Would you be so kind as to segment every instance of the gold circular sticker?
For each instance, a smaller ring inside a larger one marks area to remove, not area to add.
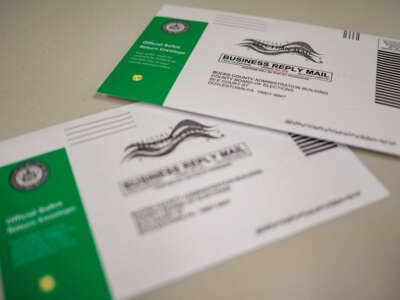
[[[143,75],[139,74],[135,74],[132,76],[132,80],[135,81],[141,81],[143,79]]]
[[[56,285],[56,282],[53,276],[49,275],[43,275],[39,280],[39,287],[42,292],[49,293],[53,291]]]

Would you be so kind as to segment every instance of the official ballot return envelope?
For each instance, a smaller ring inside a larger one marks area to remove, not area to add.
[[[289,132],[306,135],[392,154],[400,155],[400,40],[375,36],[347,30],[342,30],[266,18],[248,16],[226,12],[165,5],[156,15],[120,62],[101,86],[99,92],[115,96],[203,114]]]
[[[140,103],[128,105],[0,142],[0,259],[4,299],[123,299],[134,296],[255,248],[384,198],[387,194],[386,190],[347,148],[333,143],[292,134],[280,133],[192,114],[184,113]]]

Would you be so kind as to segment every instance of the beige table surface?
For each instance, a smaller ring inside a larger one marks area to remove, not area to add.
[[[0,0],[0,140],[114,107],[126,105],[127,101],[96,95],[96,89],[128,49],[163,3],[162,1],[94,1],[50,0],[46,1],[30,0]],[[143,295],[138,299],[309,299],[400,299],[400,158],[356,149],[356,154],[392,193],[388,199],[359,210],[291,237],[230,260],[207,270]],[[168,3],[215,9],[341,28],[400,39],[400,0],[365,1],[269,0],[226,1],[222,0],[188,0],[172,1]]]

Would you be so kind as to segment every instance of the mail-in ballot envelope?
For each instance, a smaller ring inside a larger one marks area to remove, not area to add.
[[[100,87],[99,92],[115,96],[218,117],[284,131],[302,134],[393,154],[400,155],[400,41],[356,32],[222,12],[173,6],[163,6],[115,69]]]
[[[280,133],[139,103],[125,106],[0,142],[0,265],[5,299],[125,299],[306,228],[384,198],[387,194],[386,190],[347,148],[333,143],[293,134]]]

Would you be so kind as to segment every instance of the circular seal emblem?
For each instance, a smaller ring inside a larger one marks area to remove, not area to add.
[[[25,191],[33,189],[37,187],[43,183],[47,179],[48,175],[48,169],[46,165],[40,162],[36,161],[30,161],[16,167],[12,173],[10,178],[10,182],[13,187],[18,190]]]
[[[174,21],[169,21],[163,24],[162,28],[164,32],[168,33],[169,34],[178,34],[186,32],[189,28],[189,24],[185,22],[176,20],[172,20]]]

